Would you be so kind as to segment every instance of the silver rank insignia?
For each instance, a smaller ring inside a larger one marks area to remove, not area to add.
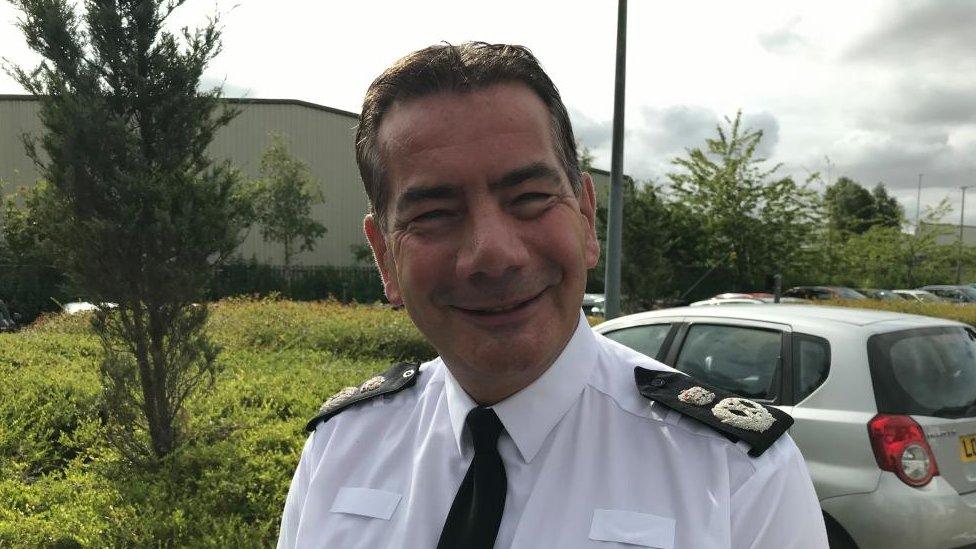
[[[376,376],[366,381],[360,386],[359,391],[363,393],[374,390],[378,388],[382,385],[385,380],[385,376]]]
[[[355,395],[360,390],[356,387],[346,387],[341,390],[327,399],[320,408],[320,411],[325,411],[338,405]]]
[[[679,393],[678,399],[682,402],[698,406],[704,406],[711,403],[715,398],[715,394],[699,386],[695,386],[684,390]]]
[[[761,405],[750,400],[742,398],[731,397],[724,399],[712,408],[712,414],[724,423],[741,429],[759,432],[764,432],[776,421],[772,414]]]

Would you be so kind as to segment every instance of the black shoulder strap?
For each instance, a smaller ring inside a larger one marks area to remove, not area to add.
[[[746,399],[737,397],[732,393],[703,384],[680,372],[652,370],[637,367],[634,372],[638,389],[643,396],[707,425],[734,442],[742,440],[750,445],[749,456],[757,457],[767,450],[793,423],[793,418],[782,410]]]
[[[420,375],[419,364],[402,362],[394,365],[386,371],[367,380],[357,387],[346,387],[330,397],[324,402],[318,413],[306,426],[306,431],[313,432],[319,423],[327,421],[348,407],[360,402],[374,398],[378,396],[392,394],[414,385]]]

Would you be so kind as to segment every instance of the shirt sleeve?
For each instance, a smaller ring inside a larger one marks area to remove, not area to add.
[[[756,460],[756,472],[733,492],[731,499],[731,537],[733,549],[824,549],[828,547],[823,515],[806,466],[799,450],[789,435],[785,435]]]
[[[299,463],[294,474],[286,500],[280,527],[277,549],[292,549],[297,547],[297,537],[298,529],[307,494],[311,474],[310,472],[311,451],[315,434],[314,431],[307,439],[303,449]]]

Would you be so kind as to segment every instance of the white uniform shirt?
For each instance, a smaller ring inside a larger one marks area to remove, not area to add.
[[[672,369],[594,333],[582,317],[577,330],[557,360],[535,383],[492,407],[505,427],[498,444],[509,482],[504,511],[495,547],[512,549],[648,547],[667,548],[824,548],[828,546],[820,508],[800,452],[786,434],[758,458],[748,457],[746,443],[734,444],[708,427],[645,398],[637,391],[633,367],[663,370]],[[384,548],[435,549],[446,517],[474,453],[469,434],[463,427],[468,410],[476,406],[439,359],[423,364],[415,386],[350,407],[319,426],[307,441],[287,497],[278,548]]]

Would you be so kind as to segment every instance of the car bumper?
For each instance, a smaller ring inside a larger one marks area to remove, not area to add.
[[[893,473],[883,472],[877,489],[873,492],[833,497],[821,501],[822,508],[843,526],[861,548],[883,547],[887,549],[954,548],[976,544],[976,491],[961,496],[943,479],[937,476],[925,487],[913,488],[904,484]]]

